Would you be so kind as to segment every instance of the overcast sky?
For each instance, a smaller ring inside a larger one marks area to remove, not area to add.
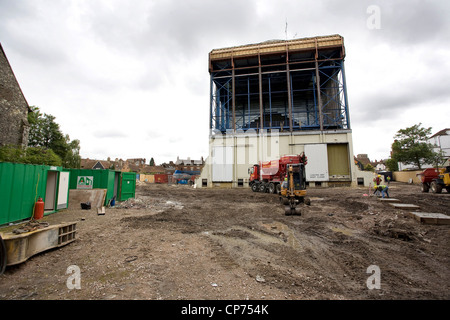
[[[395,132],[421,122],[424,127],[432,127],[433,133],[450,126],[450,87],[448,79],[450,72],[450,1],[386,0],[382,1],[290,0],[229,0],[225,1],[189,0],[0,0],[0,41],[29,104],[40,108],[42,112],[55,116],[64,134],[81,141],[81,157],[94,159],[119,158],[154,158],[157,164],[179,158],[199,159],[208,155],[209,115],[209,93],[208,53],[213,49],[277,39],[289,39],[338,34],[344,37],[346,51],[345,68],[354,154],[367,153],[372,160],[388,157]]]

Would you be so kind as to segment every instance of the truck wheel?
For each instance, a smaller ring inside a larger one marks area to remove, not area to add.
[[[270,194],[274,194],[275,192],[275,184],[271,182],[270,182],[268,186],[268,190]]]
[[[281,183],[278,183],[276,186],[276,193],[279,194],[281,193]]]
[[[432,181],[430,185],[431,191],[434,193],[441,193],[442,189],[442,186],[437,183],[436,181]]]
[[[266,192],[266,188],[267,190],[265,183],[261,183],[259,187],[259,192],[263,192],[262,193]]]
[[[430,187],[428,183],[424,182],[423,184],[422,182],[421,188],[422,192],[429,192],[429,189]]]
[[[253,183],[251,187],[252,191],[254,192],[258,192],[259,190],[259,184],[257,183]]]

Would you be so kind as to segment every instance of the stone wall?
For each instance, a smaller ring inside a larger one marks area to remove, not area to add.
[[[28,141],[29,124],[27,118],[29,110],[28,104],[23,94],[11,67],[4,51],[0,43],[0,129],[0,146],[10,144],[27,146]]]

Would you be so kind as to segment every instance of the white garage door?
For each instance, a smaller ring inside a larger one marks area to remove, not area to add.
[[[306,181],[329,181],[328,163],[327,148],[327,144],[312,144],[310,145],[305,145],[305,155],[307,156],[308,162],[305,167],[306,177]]]
[[[233,147],[214,147],[212,155],[212,182],[231,182],[233,178],[233,162],[234,156],[233,151]]]

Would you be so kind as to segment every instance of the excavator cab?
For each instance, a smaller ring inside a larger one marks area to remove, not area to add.
[[[296,164],[288,164],[286,177],[284,182],[282,183],[280,195],[280,200],[285,206],[285,215],[301,215],[301,211],[298,205],[301,204],[310,204],[308,197],[305,200],[306,194],[306,188],[305,167],[303,163]]]

